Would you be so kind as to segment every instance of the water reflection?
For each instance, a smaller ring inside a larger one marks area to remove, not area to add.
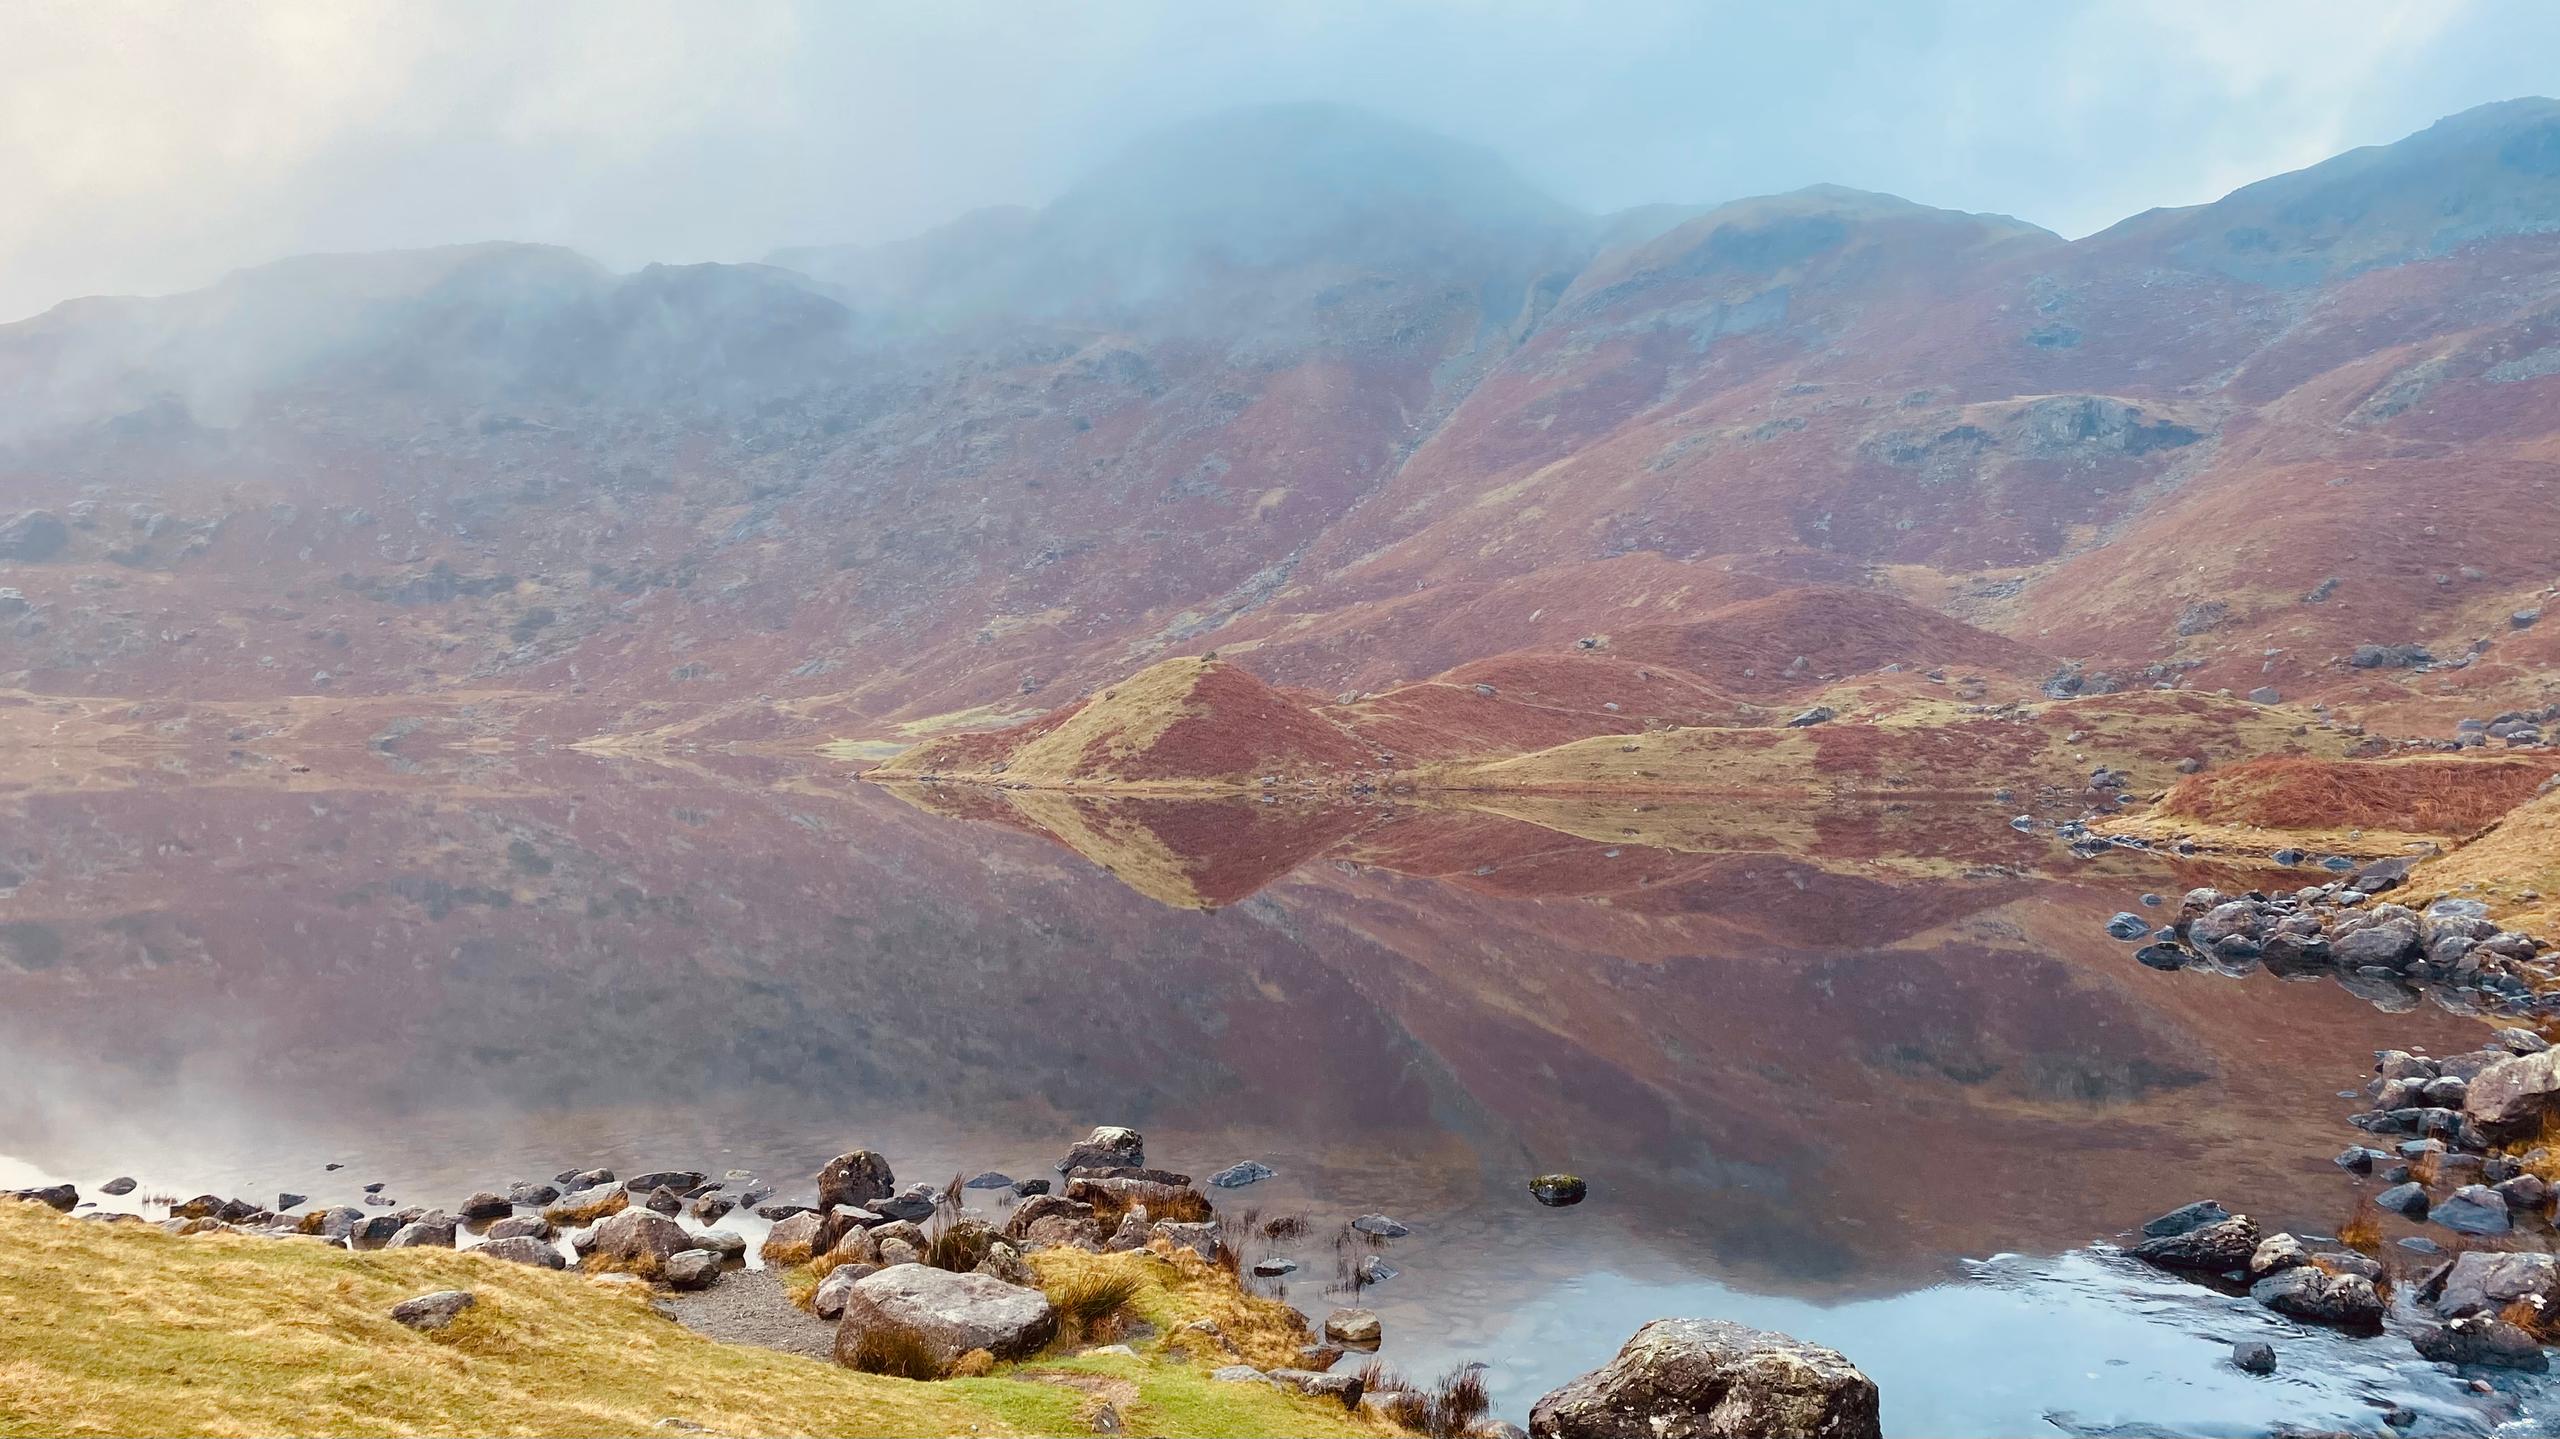
[[[2210,983],[2142,970],[2098,925],[2137,892],[2236,879],[2129,854],[2084,862],[1982,810],[1513,800],[1476,806],[1334,805],[1296,799],[1140,803],[978,790],[882,790],[778,761],[645,763],[557,753],[314,751],[281,758],[250,747],[127,766],[109,783],[23,783],[8,795],[0,983],[0,1154],[91,1183],[118,1171],[184,1191],[297,1189],[326,1204],[372,1179],[421,1204],[577,1165],[751,1167],[796,1187],[829,1155],[859,1143],[891,1153],[906,1178],[1044,1170],[1066,1139],[1099,1121],[1144,1128],[1155,1160],[1200,1173],[1252,1157],[1282,1173],[1235,1201],[1330,1222],[1380,1208],[1416,1226],[1394,1256],[1405,1275],[1373,1291],[1397,1360],[1418,1369],[1483,1356],[1513,1400],[1570,1377],[1655,1312],[1712,1312],[1832,1339],[1879,1374],[1898,1416],[2010,1417],[2065,1402],[2033,1383],[2008,1396],[1965,1368],[1997,1357],[2002,1293],[2147,1372],[2203,1373],[2215,1359],[2103,1317],[2089,1277],[1959,1282],[1967,1255],[2060,1255],[2208,1191],[2279,1226],[2333,1228],[2350,1202],[2325,1157],[2341,1144],[2342,1101],[2377,1045],[2466,1047],[2477,1026],[2432,1011],[2387,1017],[2330,984]],[[1595,1197],[1571,1212],[1538,1209],[1522,1183],[1557,1168],[1588,1176]],[[1293,1297],[1314,1304],[1328,1262],[1311,1245]],[[2060,1374],[2079,1350],[2055,1336],[2031,1372]]]

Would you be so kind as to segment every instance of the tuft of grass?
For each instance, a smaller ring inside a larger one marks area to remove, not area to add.
[[[976,1269],[1000,1237],[991,1226],[979,1221],[964,1220],[953,1223],[940,1225],[928,1235],[922,1261],[929,1266],[955,1272],[965,1273]]]
[[[1286,1304],[1248,1292],[1231,1277],[1186,1249],[1101,1255],[1057,1247],[1025,1256],[1053,1298],[1062,1282],[1081,1273],[1122,1273],[1137,1277],[1140,1286],[1127,1302],[1127,1312],[1169,1337],[1196,1320],[1212,1320],[1236,1356],[1219,1362],[1241,1362],[1265,1369],[1293,1366],[1310,1337],[1305,1316]]]
[[[2383,1242],[2384,1230],[2378,1213],[2368,1205],[2362,1205],[2348,1222],[2339,1228],[2337,1238],[2342,1245],[2370,1256],[2378,1252]]]
[[[1063,1333],[1078,1337],[1096,1333],[1136,1297],[1143,1283],[1137,1275],[1125,1272],[1083,1271],[1065,1274],[1044,1289],[1057,1312]]]
[[[1481,1365],[1460,1365],[1444,1376],[1428,1399],[1424,1419],[1418,1427],[1435,1439],[1458,1439],[1490,1411],[1490,1398],[1483,1379]]]

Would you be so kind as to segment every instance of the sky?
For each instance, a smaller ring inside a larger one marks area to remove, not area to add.
[[[987,204],[1040,203],[1135,136],[1235,105],[1311,99],[1361,105],[1492,148],[1560,199],[1597,212],[1657,201],[1700,203],[1829,182],[2019,217],[2076,237],[2153,206],[2197,203],[2356,145],[2388,142],[2461,108],[2524,94],[2560,95],[2560,0],[1818,0],[1402,3],[1398,0],[906,0],[547,0],[535,5],[454,0],[0,0],[0,321],[83,294],[175,292],[281,255],[502,239],[563,243],[622,269],[650,261],[752,260],[782,246],[898,239]]]

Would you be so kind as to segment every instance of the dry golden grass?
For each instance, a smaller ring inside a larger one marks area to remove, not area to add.
[[[1073,1434],[1091,1432],[1086,1394],[1028,1366],[933,1384],[862,1374],[764,1349],[711,1342],[657,1315],[631,1284],[419,1248],[356,1255],[318,1242],[214,1234],[180,1239],[143,1225],[75,1221],[37,1205],[0,1203],[0,1435],[582,1435],[668,1432],[667,1419],[725,1435]],[[1217,1384],[1195,1365],[1146,1356],[1041,1360],[1041,1367],[1109,1375],[1137,1396],[1123,1413],[1138,1430],[1209,1435],[1389,1433],[1330,1404],[1256,1385]],[[1169,1331],[1194,1316],[1216,1317],[1274,1364],[1284,1324],[1197,1259],[1074,1255],[1049,1258],[1045,1272],[1126,1269],[1140,1279],[1133,1301]],[[449,1287],[471,1290],[480,1301],[443,1332],[421,1335],[387,1317],[400,1300]]]
[[[1057,1247],[1027,1256],[1045,1290],[1055,1295],[1067,1287],[1106,1277],[1127,1277],[1136,1283],[1125,1304],[1172,1340],[1179,1340],[1184,1327],[1202,1319],[1212,1321],[1233,1350],[1219,1349],[1215,1363],[1242,1363],[1264,1368],[1292,1366],[1309,1338],[1304,1318],[1290,1305],[1248,1293],[1232,1276],[1186,1249],[1140,1251],[1106,1256]]]
[[[2548,941],[2560,938],[2560,793],[2553,793],[2523,804],[2481,836],[2451,854],[2425,864],[2412,877],[2412,889],[2475,894],[2490,901],[2501,922]]]

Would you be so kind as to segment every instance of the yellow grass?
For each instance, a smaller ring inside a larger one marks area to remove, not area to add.
[[[454,1252],[411,1249],[357,1255],[315,1242],[214,1234],[178,1239],[147,1226],[76,1221],[35,1205],[0,1202],[0,1435],[573,1435],[671,1433],[692,1425],[722,1435],[1068,1434],[1090,1432],[1088,1394],[1033,1365],[989,1378],[923,1383],[868,1376],[772,1350],[711,1342],[657,1315],[632,1287]],[[1215,1384],[1196,1366],[1153,1355],[1103,1365],[1130,1387],[1133,1429],[1209,1434],[1375,1434],[1335,1406],[1254,1385]],[[1240,1291],[1216,1300],[1171,1261],[1112,1257],[1158,1277],[1140,1296],[1167,1317],[1250,1308]],[[417,1334],[387,1317],[401,1299],[450,1287],[472,1290],[479,1302],[441,1333]],[[1098,1362],[1070,1357],[1044,1362],[1059,1372]]]
[[[2412,877],[2411,889],[2476,896],[2488,900],[2501,923],[2529,932],[2546,941],[2560,940],[2560,792],[2523,804],[2479,837],[2450,854],[2421,866]]]

